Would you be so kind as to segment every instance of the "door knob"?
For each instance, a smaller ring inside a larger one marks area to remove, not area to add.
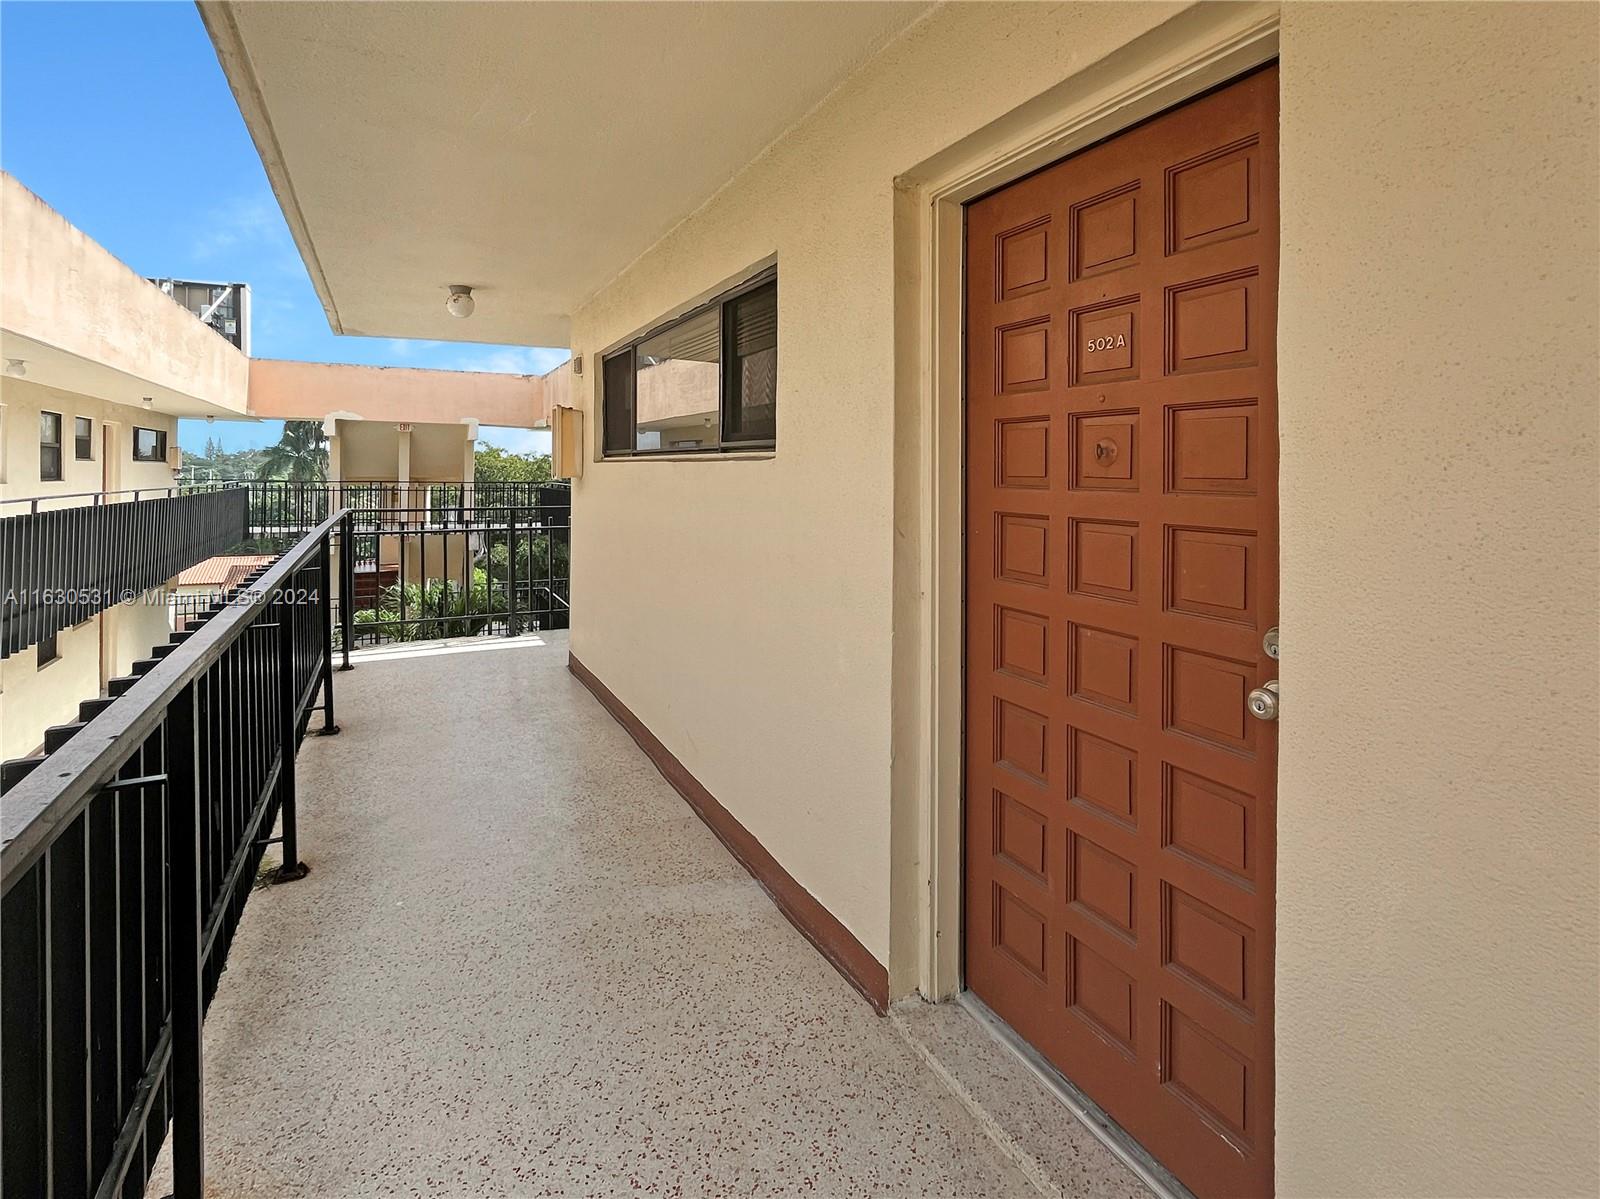
[[[1273,680],[1251,691],[1247,698],[1247,706],[1251,714],[1262,721],[1272,721],[1278,718],[1280,704],[1278,680]]]

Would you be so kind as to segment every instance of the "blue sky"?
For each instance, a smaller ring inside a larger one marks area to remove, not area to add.
[[[565,350],[338,336],[331,332],[199,17],[192,3],[23,3],[0,2],[0,165],[141,275],[246,282],[253,291],[252,352],[259,357],[531,373],[544,371],[568,357]],[[278,439],[281,423],[183,422],[179,442],[193,452],[212,434],[231,449],[268,444]],[[548,434],[485,428],[481,439],[510,449],[548,451]]]

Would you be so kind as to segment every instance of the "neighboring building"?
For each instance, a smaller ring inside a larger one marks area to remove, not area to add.
[[[181,629],[197,613],[203,611],[209,602],[239,586],[255,571],[273,561],[273,555],[257,554],[222,554],[202,560],[173,578],[167,592],[170,629]]]
[[[1593,5],[999,4],[441,6],[423,23],[399,5],[200,3],[201,11],[335,331],[569,346],[588,368],[569,381],[588,436],[574,507],[572,668],[614,707],[817,944],[876,1003],[973,991],[1200,1195],[1594,1194],[1597,1176],[1597,523],[1597,10]],[[764,326],[744,299],[776,271],[775,316]],[[470,321],[445,312],[452,280],[478,289]],[[443,86],[469,103],[419,103]]]
[[[150,282],[212,328],[246,355],[250,355],[250,290],[248,284],[192,281],[153,277]]]
[[[248,361],[237,348],[212,333],[43,203],[9,174],[0,179],[0,357],[0,519],[39,510],[117,501],[162,495],[172,487],[178,466],[177,421],[181,417],[241,418],[246,406]],[[0,661],[0,760],[21,756],[39,745],[44,729],[71,716],[80,700],[100,694],[103,685],[168,637],[166,597],[159,590],[116,605]]]
[[[393,484],[392,506],[406,508],[431,503],[428,485],[471,479],[478,422],[531,428],[547,423],[552,385],[542,378],[490,373],[375,368],[276,361],[253,362],[248,356],[248,287],[143,279],[70,224],[11,175],[0,173],[0,358],[0,519],[32,511],[165,497],[179,480],[178,419],[307,419],[323,423],[330,437],[330,479]],[[0,659],[0,762],[37,748],[45,729],[69,718],[76,708],[168,636],[169,608],[182,607],[163,585],[129,603],[118,603],[45,641]],[[401,555],[389,538],[379,545],[384,562]]]

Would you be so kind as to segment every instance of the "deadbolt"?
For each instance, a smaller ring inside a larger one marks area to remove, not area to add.
[[[1250,713],[1258,719],[1265,721],[1277,720],[1280,704],[1278,680],[1272,680],[1250,692],[1247,699],[1247,705]]]
[[[1263,648],[1266,656],[1275,661],[1280,658],[1279,635],[1279,630],[1277,626],[1272,626],[1263,637]]]

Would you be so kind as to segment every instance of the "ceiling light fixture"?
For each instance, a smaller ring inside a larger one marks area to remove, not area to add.
[[[446,310],[454,317],[464,319],[471,316],[475,310],[475,301],[472,295],[472,287],[465,285],[455,284],[449,286],[450,295],[446,302]]]
[[[14,358],[6,360],[5,374],[15,377],[25,377],[27,373],[26,365],[24,360],[19,358]]]

